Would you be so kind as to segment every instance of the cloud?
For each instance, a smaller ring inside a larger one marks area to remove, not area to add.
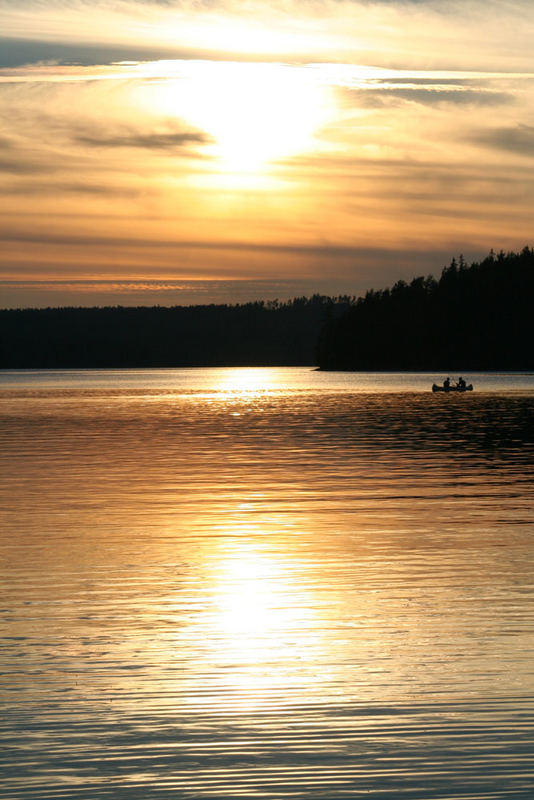
[[[348,246],[325,244],[321,245],[311,244],[301,244],[291,245],[262,242],[219,241],[182,239],[155,239],[147,237],[139,238],[133,237],[90,235],[86,236],[47,232],[40,232],[6,227],[2,230],[0,225],[0,235],[5,242],[20,242],[47,245],[101,246],[167,249],[166,248],[231,251],[240,251],[270,253],[315,254],[334,258],[351,256],[362,249]]]
[[[22,176],[38,174],[45,174],[57,171],[57,166],[38,162],[21,157],[17,158],[10,157],[8,158],[0,158],[0,174],[3,173]]]
[[[387,103],[389,98],[426,105],[452,105],[488,107],[502,105],[514,102],[514,98],[511,93],[494,91],[459,88],[441,88],[433,86],[421,87],[415,85],[411,87],[396,87],[386,86],[369,88],[358,92],[359,99],[366,105],[370,100],[370,105],[375,106],[381,102]]]
[[[345,245],[326,242],[313,243],[279,244],[268,242],[248,242],[221,240],[193,240],[181,239],[167,240],[113,236],[59,234],[44,232],[35,232],[24,230],[11,230],[7,228],[0,229],[0,235],[5,242],[12,242],[44,245],[76,246],[85,248],[102,246],[118,248],[124,247],[149,250],[173,250],[212,251],[220,253],[229,253],[260,254],[273,257],[282,256],[299,256],[310,258],[318,258],[325,263],[338,260],[347,263],[360,264],[366,260],[375,265],[379,263],[390,264],[400,257],[400,251],[396,247]],[[415,265],[424,264],[430,253],[417,249],[405,249],[402,254],[402,262],[410,258]],[[450,248],[444,247],[440,249],[435,247],[432,252],[445,259],[450,252]],[[464,254],[469,251],[469,247],[465,247]]]
[[[60,181],[36,181],[36,176],[40,171],[33,168],[26,170],[10,170],[19,177],[31,176],[31,180],[23,181],[19,179],[16,183],[6,184],[2,187],[2,194],[6,196],[26,196],[30,197],[41,196],[62,198],[66,195],[79,195],[110,198],[147,198],[154,191],[145,187],[122,187],[101,183],[101,184],[79,181],[64,182]],[[0,159],[0,173],[2,170],[2,163]]]
[[[370,288],[384,288],[401,278],[406,279],[431,272],[437,275],[444,265],[449,264],[452,252],[462,252],[468,261],[482,258],[488,251],[484,248],[473,248],[468,242],[456,243],[451,250],[451,243],[443,250],[432,248],[417,250],[355,249],[342,272],[335,274],[323,268],[310,275],[271,276],[261,279],[246,274],[236,279],[221,278],[129,279],[112,278],[108,279],[10,279],[0,280],[0,292],[3,308],[60,306],[147,305],[184,305],[210,303],[236,303],[254,300],[283,299],[317,293],[329,295],[346,294],[363,294]],[[42,275],[43,269],[39,267],[36,272]],[[495,248],[499,248],[500,243],[494,244]]]
[[[479,144],[516,155],[522,156],[530,158],[534,158],[534,126],[524,124],[520,124],[515,126],[508,126],[493,128],[479,132],[475,135],[471,137],[471,140]]]
[[[146,47],[141,43],[134,45],[122,45],[119,41],[106,46],[101,46],[97,44],[68,44],[64,42],[31,40],[15,38],[11,39],[0,37],[0,68],[15,68],[33,64],[52,63],[67,65],[91,66],[98,65],[110,65],[120,61],[155,60],[169,58],[188,58],[189,52],[187,48],[166,47],[162,46]]]
[[[127,133],[120,135],[92,135],[88,134],[80,135],[74,137],[77,142],[93,147],[126,147],[145,148],[153,150],[164,150],[184,147],[190,144],[204,144],[211,141],[210,137],[201,132],[187,131],[189,132],[165,133]]]
[[[310,295],[317,291],[323,294],[339,294],[347,292],[347,284],[316,281],[312,283],[308,280],[220,280],[155,281],[122,281],[118,280],[96,281],[0,281],[1,308],[83,306],[108,306],[112,305],[133,306],[161,305],[165,306],[222,303],[244,303],[256,300],[287,299],[298,296]]]
[[[390,105],[396,101],[415,103],[426,106],[441,106],[445,105],[481,107],[512,104],[517,101],[518,88],[529,88],[534,76],[528,75],[518,75],[510,76],[505,73],[501,75],[489,72],[480,72],[474,77],[472,72],[432,70],[426,75],[419,70],[366,69],[361,67],[339,64],[336,68],[316,66],[316,69],[325,71],[332,85],[345,95],[345,99],[356,98],[358,105],[371,108],[379,108],[385,105]]]
[[[531,69],[531,43],[534,36],[534,15],[531,0],[516,0],[512,3],[495,0],[473,0],[469,2],[429,0],[280,0],[242,0],[154,2],[126,0],[0,0],[3,11],[3,37],[25,41],[26,57],[41,60],[55,57],[87,63],[93,47],[95,63],[109,62],[109,50],[129,49],[129,58],[138,58],[136,50],[173,53],[177,57],[224,54],[239,58],[244,54],[254,60],[260,53],[265,59],[318,60],[356,60],[360,63],[444,68],[454,66],[463,68],[521,70]],[[20,63],[12,49],[5,57],[8,63]],[[45,44],[46,54],[37,52],[31,42]],[[54,57],[52,43],[58,44],[58,54]],[[74,50],[79,46],[85,48],[78,56]]]

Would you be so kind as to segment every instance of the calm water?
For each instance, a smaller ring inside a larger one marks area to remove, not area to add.
[[[434,396],[428,388],[440,375],[323,374],[304,369],[9,372],[0,375],[1,668],[2,800],[204,798],[309,798],[443,799],[534,798],[534,375],[467,375],[476,388],[472,395]]]

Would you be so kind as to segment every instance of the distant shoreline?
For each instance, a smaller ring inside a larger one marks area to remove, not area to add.
[[[125,366],[119,365],[115,366],[111,365],[101,366],[96,365],[86,366],[71,365],[67,366],[41,367],[37,366],[25,367],[0,367],[0,374],[11,372],[47,372],[122,371],[126,372],[130,371],[147,370],[155,371],[178,370],[235,369],[305,369],[315,372],[323,373],[368,374],[392,375],[397,374],[419,374],[432,376],[439,380],[442,376],[469,375],[486,374],[501,375],[534,375],[534,369],[524,368],[510,369],[498,368],[464,368],[406,369],[331,369],[323,368],[310,364],[268,364],[248,363],[246,364],[214,364],[178,365],[163,365],[153,366],[144,364]]]
[[[99,369],[144,368],[317,366],[323,372],[424,372],[438,374],[452,372],[495,371],[517,372],[534,370],[534,324],[532,314],[534,302],[534,250],[526,247],[519,253],[492,253],[481,262],[467,265],[461,256],[444,269],[438,281],[431,276],[414,278],[409,284],[400,280],[391,288],[368,292],[364,297],[315,295],[295,298],[286,302],[262,301],[232,305],[49,308],[0,310],[0,369]]]

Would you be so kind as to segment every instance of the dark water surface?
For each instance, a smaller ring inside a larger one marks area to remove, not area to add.
[[[431,395],[430,384],[442,376],[323,374],[309,370],[221,369],[6,373],[0,378],[1,670],[2,800],[204,798],[402,798],[493,799],[534,797],[534,375],[468,375],[476,390],[470,395]]]

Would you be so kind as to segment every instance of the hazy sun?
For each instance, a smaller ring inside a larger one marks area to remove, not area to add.
[[[193,61],[189,62],[166,62],[167,78],[153,88],[153,100],[166,115],[185,120],[196,129],[205,132],[213,142],[203,149],[217,158],[223,170],[239,172],[259,171],[265,164],[312,148],[314,133],[327,120],[329,112],[328,88],[319,80],[316,71],[305,67],[294,67],[278,64]]]

